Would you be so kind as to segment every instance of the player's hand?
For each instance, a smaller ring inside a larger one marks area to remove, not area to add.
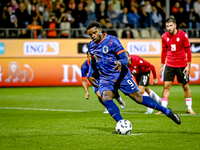
[[[120,71],[122,67],[121,63],[118,61],[113,62],[117,65],[112,69],[115,70]]]
[[[94,86],[98,88],[98,85],[96,83],[98,83],[98,81],[95,78],[91,76],[88,78],[89,82]],[[95,83],[95,82],[97,82]]]
[[[186,75],[184,76],[188,76],[190,74],[190,70],[188,66],[184,69],[183,73]]]
[[[87,99],[89,99],[89,92],[86,92],[85,97]]]
[[[159,71],[160,78],[161,76],[162,78],[163,68],[163,67],[161,67]]]
[[[155,85],[158,83],[158,79],[157,78],[153,79],[153,80],[152,84]]]

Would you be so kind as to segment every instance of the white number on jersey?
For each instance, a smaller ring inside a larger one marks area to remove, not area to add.
[[[132,88],[131,87],[132,90],[135,89],[134,83],[130,80],[127,80],[128,84],[130,84]]]
[[[176,51],[176,44],[171,44],[171,51]]]

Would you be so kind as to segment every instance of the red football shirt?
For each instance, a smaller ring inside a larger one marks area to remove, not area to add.
[[[150,63],[139,56],[135,55],[130,55],[132,62],[130,65],[127,65],[132,75],[133,74],[135,76],[139,75],[140,73],[149,72],[149,70],[152,70],[153,75],[154,79],[157,78],[155,69],[154,65],[150,64]]]
[[[186,67],[187,65],[187,61],[190,62],[191,62],[191,51],[190,46],[191,46],[187,35],[186,33],[180,30],[177,30],[177,34],[173,35],[168,32],[164,33],[162,37],[162,46],[161,63],[164,64],[165,64],[165,60],[167,56],[167,61],[166,66],[173,67]],[[186,52],[187,54],[187,59],[189,60],[186,60]]]

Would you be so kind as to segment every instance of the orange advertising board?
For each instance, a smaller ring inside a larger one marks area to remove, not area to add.
[[[80,58],[81,57],[85,57],[85,55],[86,54],[82,53],[87,51],[87,44],[92,40],[88,39],[39,39],[41,40],[33,39],[28,39],[24,40],[20,39],[8,40],[10,39],[6,39],[4,40],[0,40],[0,58],[51,58],[76,57]],[[142,56],[155,57],[160,57],[161,51],[161,40],[159,39],[120,39],[121,42],[125,50],[129,51],[130,54],[134,54]],[[190,47],[197,53],[192,53],[193,57],[200,56],[200,46],[197,45],[200,43],[200,39],[190,39],[190,43],[191,42],[195,43]]]
[[[22,59],[0,59],[0,87],[15,86],[78,86],[82,85],[81,71],[81,67],[82,63],[87,59],[85,58],[24,58]],[[200,84],[200,58],[192,58],[192,66],[190,76],[190,84]],[[163,84],[162,80],[159,76],[160,58],[147,58],[143,57],[155,66],[157,73],[158,80],[158,84]],[[150,83],[152,83],[152,74],[150,78]],[[173,84],[177,84],[176,80]]]

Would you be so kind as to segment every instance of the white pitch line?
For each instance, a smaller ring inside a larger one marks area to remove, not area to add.
[[[50,109],[36,108],[29,108],[15,107],[0,107],[0,109],[9,109],[24,110],[34,110],[49,111],[57,111],[72,112],[87,112],[89,111],[83,110],[75,110],[61,109]]]

